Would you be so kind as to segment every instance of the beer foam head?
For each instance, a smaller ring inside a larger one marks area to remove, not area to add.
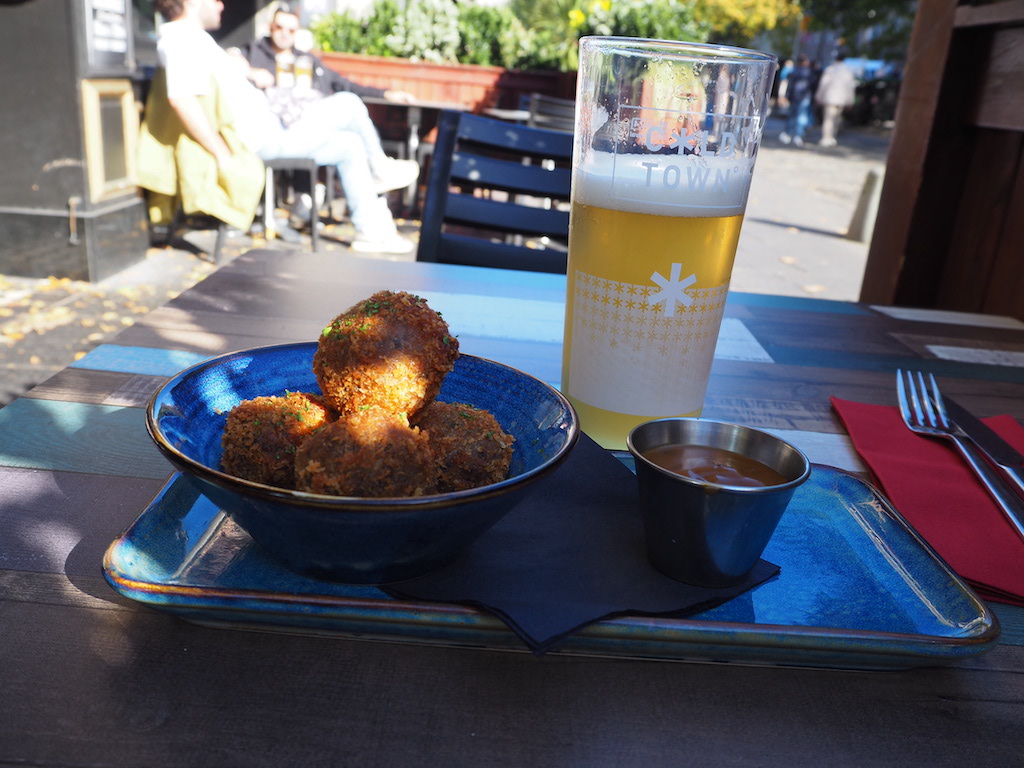
[[[744,212],[755,159],[738,154],[721,153],[712,155],[620,153],[591,151],[576,169],[573,180],[573,199],[580,203],[621,211],[671,216],[706,217],[739,215]]]

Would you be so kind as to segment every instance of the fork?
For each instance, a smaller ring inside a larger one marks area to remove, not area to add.
[[[939,388],[932,374],[928,374],[928,384],[921,372],[897,370],[897,393],[900,412],[904,422],[910,430],[918,434],[952,441],[960,454],[985,487],[1020,537],[1024,540],[1024,502],[985,460],[973,446],[962,429],[948,418]]]

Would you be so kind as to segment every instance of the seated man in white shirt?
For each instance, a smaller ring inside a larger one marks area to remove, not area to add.
[[[311,157],[320,165],[336,165],[356,234],[351,248],[361,252],[409,253],[415,245],[399,235],[385,198],[380,197],[364,139],[357,131],[340,129],[317,114],[323,110],[334,110],[327,99],[305,111],[297,121],[286,128],[271,110],[265,96],[247,80],[248,65],[220,48],[207,31],[220,27],[223,4],[220,0],[156,0],[155,7],[167,21],[161,27],[157,50],[160,63],[166,71],[168,101],[191,137],[213,155],[220,167],[231,162],[231,151],[218,133],[210,125],[197,97],[209,95],[214,78],[234,117],[240,138],[249,149],[264,159],[287,157]]]

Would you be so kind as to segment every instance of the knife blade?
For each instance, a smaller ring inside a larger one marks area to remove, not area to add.
[[[1018,493],[1024,495],[1024,457],[993,430],[949,396],[942,396],[949,418],[957,425],[972,442],[1002,473],[1014,486]]]

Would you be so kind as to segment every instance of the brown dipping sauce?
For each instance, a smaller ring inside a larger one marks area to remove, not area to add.
[[[783,484],[788,481],[781,474],[763,463],[729,450],[697,445],[674,445],[670,444],[657,447],[643,453],[648,460],[669,471],[687,478],[723,485],[745,487],[760,487]]]

